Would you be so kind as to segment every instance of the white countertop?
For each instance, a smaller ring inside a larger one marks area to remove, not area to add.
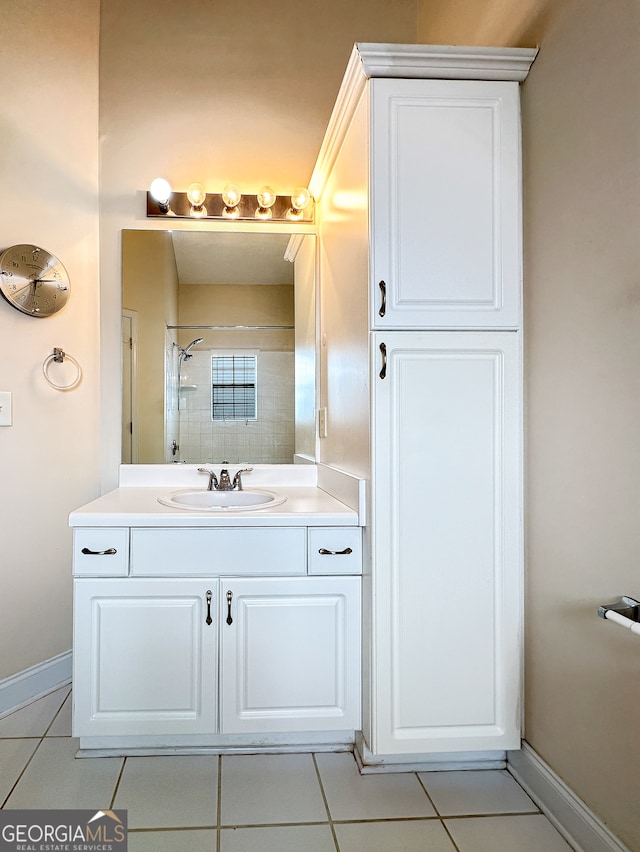
[[[68,523],[72,527],[224,527],[234,526],[253,527],[276,526],[356,526],[365,524],[365,501],[364,480],[324,465],[304,465],[253,465],[243,481],[248,491],[253,488],[270,490],[286,498],[285,502],[275,506],[242,511],[223,509],[208,511],[175,508],[159,503],[158,497],[169,497],[173,492],[187,488],[205,490],[207,480],[195,465],[123,465],[120,470],[120,487],[71,512]],[[229,474],[233,475],[243,465],[229,465]],[[219,472],[219,466],[207,465],[213,469]]]
[[[158,502],[158,496],[168,497],[177,488],[152,486],[140,487],[120,487],[73,511],[69,517],[69,525],[73,527],[111,527],[115,526],[158,527],[272,526],[358,526],[358,513],[319,488],[311,486],[277,486],[273,490],[287,498],[285,502],[275,507],[245,511],[234,510],[194,511],[169,507]]]

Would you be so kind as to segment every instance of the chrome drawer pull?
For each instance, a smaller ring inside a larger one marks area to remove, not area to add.
[[[117,552],[116,548],[112,547],[102,551],[94,551],[84,546],[81,551],[82,554],[87,555],[115,555]]]
[[[335,551],[329,550],[325,548],[320,548],[318,552],[321,555],[348,555],[352,553],[352,548],[348,547],[339,551]]]
[[[384,280],[379,281],[379,286],[381,293],[381,305],[378,312],[380,317],[384,317],[386,312],[386,284]]]
[[[386,344],[382,341],[379,346],[380,351],[382,356],[382,366],[379,375],[380,379],[384,379],[386,377],[387,365],[387,353]]]

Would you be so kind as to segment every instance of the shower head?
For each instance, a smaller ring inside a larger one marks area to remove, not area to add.
[[[179,357],[184,360],[188,360],[194,356],[188,352],[194,346],[202,342],[203,342],[203,337],[194,339],[190,344],[183,348],[178,346],[180,353]]]

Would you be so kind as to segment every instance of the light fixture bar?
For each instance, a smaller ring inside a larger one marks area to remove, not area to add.
[[[265,221],[264,217],[257,215],[260,205],[257,195],[243,195],[235,208],[236,215],[229,215],[229,209],[225,204],[221,193],[207,193],[203,205],[203,213],[197,217],[201,220],[208,219],[234,221]],[[172,192],[167,205],[160,204],[148,190],[147,195],[147,218],[176,218],[193,219],[192,206],[186,192]],[[291,217],[292,204],[290,195],[277,195],[273,204],[270,208],[269,222],[304,223],[314,223],[315,204],[312,198],[304,210],[300,211],[300,216]]]

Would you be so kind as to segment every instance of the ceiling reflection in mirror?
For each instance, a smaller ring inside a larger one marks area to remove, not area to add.
[[[313,461],[315,454],[315,237],[308,235],[178,231],[124,230],[122,236],[122,463],[153,464],[163,463],[270,464]]]

